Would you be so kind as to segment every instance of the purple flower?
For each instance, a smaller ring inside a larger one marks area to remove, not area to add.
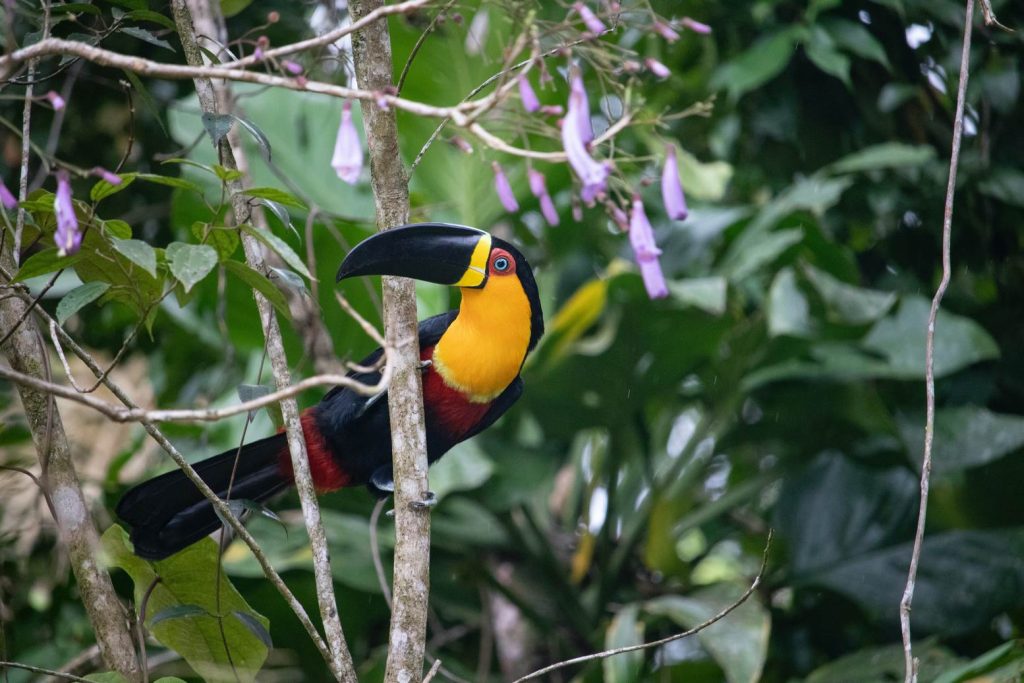
[[[495,176],[495,188],[499,198],[504,208],[509,212],[515,212],[519,210],[519,206],[509,181],[502,168],[497,162],[492,162],[492,166]]]
[[[284,60],[282,63],[283,68],[290,73],[294,75],[298,75],[302,74],[304,70],[301,64],[291,60]]]
[[[18,200],[0,179],[0,203],[7,209],[14,209],[18,204]]]
[[[568,107],[569,117],[574,117],[578,119],[576,126],[584,145],[590,144],[594,136],[590,118],[589,101],[581,75],[576,71],[573,75],[570,84],[570,93]]]
[[[69,176],[66,170],[61,169],[57,171],[57,189],[54,202],[56,216],[57,228],[54,236],[59,256],[64,256],[76,253],[81,245],[82,237],[73,203]]]
[[[357,184],[363,165],[363,157],[362,144],[358,133],[352,121],[351,112],[351,102],[347,101],[343,105],[341,120],[332,157],[331,165],[340,179],[345,182],[352,185]]]
[[[626,232],[629,230],[629,217],[623,209],[617,204],[609,202],[607,205],[609,211],[612,219],[614,221],[621,231]]]
[[[653,229],[646,215],[642,201],[638,195],[634,195],[630,224],[629,235],[631,245],[638,263],[647,293],[651,299],[665,298],[668,294],[667,285],[658,258],[661,253],[655,242]]]
[[[45,97],[51,104],[54,110],[57,111],[62,110],[65,106],[65,100],[56,92],[52,90],[46,93]]]
[[[573,195],[571,202],[571,213],[574,221],[578,223],[583,220],[583,208],[581,204],[577,198]]]
[[[530,189],[533,195],[539,199],[541,213],[550,226],[557,226],[559,223],[559,217],[550,195],[546,187],[546,180],[542,173],[531,168],[528,172],[528,176]]]
[[[591,129],[587,138],[581,127],[584,120],[589,130],[589,112],[587,106],[585,93],[582,89],[582,81],[577,75],[570,92],[567,116],[563,120],[561,135],[568,161],[583,184],[580,197],[589,205],[606,190],[606,180],[609,172],[606,165],[592,158],[587,148],[587,144],[593,137]]]
[[[671,75],[670,69],[662,63],[652,58],[646,58],[644,63],[648,70],[652,72],[657,77],[660,79],[665,79]]]
[[[264,50],[258,44],[253,53],[252,56],[256,61],[262,61],[264,57]]]
[[[594,34],[599,35],[607,31],[607,27],[594,13],[591,9],[581,2],[576,2],[573,7],[580,17],[588,30]]]
[[[653,31],[657,33],[671,44],[680,38],[679,33],[672,28],[669,24],[661,21],[656,21],[652,27]]]
[[[450,138],[449,143],[464,153],[468,154],[472,154],[474,150],[473,146],[466,140],[460,136],[456,135]]]
[[[92,169],[91,173],[99,177],[111,185],[120,185],[122,182],[122,178],[118,175],[102,167],[97,166]]]
[[[681,25],[690,30],[700,34],[706,35],[712,33],[712,28],[708,25],[685,16],[681,21]]]
[[[564,108],[560,105],[544,105],[539,108],[539,112],[545,115],[549,115],[560,116],[564,113]]]
[[[666,157],[661,179],[661,188],[664,205],[667,215],[674,220],[685,220],[688,215],[688,209],[680,178],[675,145],[671,144],[666,147]]]
[[[538,111],[541,105],[535,92],[525,74],[520,74],[518,78],[519,91],[523,107],[528,113],[532,113]]]

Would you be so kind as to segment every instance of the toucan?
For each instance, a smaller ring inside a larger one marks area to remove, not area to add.
[[[402,276],[461,288],[460,308],[420,321],[419,333],[428,461],[432,464],[454,446],[488,428],[514,404],[524,391],[520,371],[526,358],[543,334],[544,325],[538,290],[530,265],[513,245],[477,228],[441,223],[421,223],[396,228],[370,236],[351,250],[340,266],[336,280],[367,275]],[[318,494],[363,485],[382,498],[394,489],[387,395],[364,396],[344,387],[334,387],[316,405],[301,412],[301,419],[311,471]],[[131,528],[130,539],[138,557],[161,560],[205,537],[222,525],[211,504],[179,469],[135,486],[122,497],[115,511]],[[234,448],[193,465],[199,476],[221,497],[234,500],[267,501],[293,485],[293,474],[284,431],[241,447]],[[348,373],[352,377],[370,385],[379,381],[379,370]],[[379,348],[359,363],[364,368],[373,367],[383,352]]]

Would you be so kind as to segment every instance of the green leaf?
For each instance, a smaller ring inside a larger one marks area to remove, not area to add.
[[[1018,640],[999,645],[973,660],[956,667],[947,665],[932,683],[967,683],[972,680],[978,683],[985,681],[999,682],[1020,681],[1024,673],[1024,645]]]
[[[903,298],[896,313],[878,321],[863,342],[863,347],[884,355],[893,376],[906,379],[922,379],[925,372],[925,342],[930,306],[930,302],[922,297],[908,296]],[[940,377],[951,374],[974,363],[999,357],[999,349],[990,335],[973,320],[940,310],[936,321],[935,342],[935,376]]]
[[[176,25],[172,20],[165,16],[156,12],[146,9],[137,9],[129,12],[125,15],[125,18],[133,20],[149,21],[160,25],[167,29],[176,30]]]
[[[104,232],[112,238],[125,239],[130,239],[132,235],[132,230],[129,224],[123,220],[115,219],[101,221],[101,227]]]
[[[268,230],[248,224],[241,225],[241,228],[258,239],[275,252],[293,269],[308,279],[314,279],[303,261],[288,244]]]
[[[644,624],[638,619],[639,609],[638,604],[632,603],[620,608],[608,628],[605,637],[605,649],[612,649],[641,644],[644,636]],[[640,671],[643,665],[644,657],[643,651],[639,650],[604,658],[602,662],[605,681],[609,683],[631,683],[640,680]]]
[[[56,311],[56,316],[59,324],[63,325],[68,318],[90,303],[96,300],[109,289],[110,285],[105,282],[89,282],[74,289],[64,296],[58,304]]]
[[[170,43],[157,37],[149,31],[138,27],[130,26],[125,26],[118,29],[118,31],[125,34],[153,45],[170,51],[175,54],[177,52]]]
[[[805,263],[802,268],[804,274],[825,301],[832,319],[851,325],[863,325],[874,321],[886,313],[898,299],[894,292],[883,292],[856,287],[842,282],[831,275]]]
[[[834,42],[827,32],[820,26],[816,25],[810,29],[809,38],[804,46],[807,57],[821,70],[841,80],[847,87],[851,87],[850,78],[850,61],[848,57],[837,50]]]
[[[236,610],[231,614],[242,623],[247,628],[269,649],[273,647],[271,636],[261,621],[247,612]]]
[[[167,607],[151,615],[147,621],[150,628],[151,628],[166,620],[192,617],[199,616],[208,616],[207,611],[198,605],[188,604],[180,604]]]
[[[226,168],[216,163],[213,167],[213,171],[222,182],[229,182],[241,179],[245,175],[240,171]]]
[[[883,46],[871,33],[865,26],[860,23],[846,19],[835,17],[827,17],[821,24],[837,45],[846,51],[866,59],[874,60],[891,71],[891,66]]]
[[[769,613],[759,601],[756,593],[722,619],[696,634],[703,645],[723,670],[729,683],[758,683],[767,658],[771,626]],[[647,613],[667,616],[685,629],[691,629],[706,621],[737,601],[743,594],[745,587],[732,583],[717,583],[686,596],[664,596],[644,603],[644,609]]]
[[[220,261],[227,261],[237,249],[240,242],[237,228],[233,226],[213,226],[197,220],[192,226],[192,233],[199,241],[204,241],[216,250]]]
[[[252,0],[220,0],[221,10],[223,17],[230,18],[240,13],[252,3]]]
[[[849,683],[853,681],[860,683],[888,683],[904,679],[904,652],[901,645],[887,645],[863,649],[834,661],[816,670],[806,679],[805,683]],[[958,664],[960,660],[949,650],[927,641],[922,643],[914,642],[914,656],[919,659],[918,680],[938,683],[936,676]]]
[[[994,413],[978,405],[936,410],[933,450],[933,465],[935,474],[947,474],[986,464],[1016,451],[1024,446],[1024,417]],[[923,456],[924,428],[924,416],[899,415],[897,419],[900,434],[912,462],[919,462]]]
[[[739,252],[730,252],[734,257],[723,264],[722,270],[732,281],[737,282],[778,258],[781,254],[794,245],[800,242],[803,237],[803,233],[801,229],[794,228],[772,232],[762,233],[757,241],[749,244],[747,249]]]
[[[260,128],[253,122],[246,118],[232,115],[237,122],[251,135],[256,142],[260,150],[262,156],[267,162],[271,162],[272,153],[270,141]]]
[[[257,187],[244,190],[242,194],[249,196],[266,199],[273,201],[286,206],[303,210],[307,208],[305,204],[293,195],[285,191],[271,187]]]
[[[231,615],[235,612],[255,613],[222,572],[218,573],[218,546],[212,539],[206,538],[166,559],[152,563],[137,557],[131,551],[127,533],[117,524],[106,531],[101,540],[108,563],[127,572],[133,580],[136,604],[141,602],[143,595],[159,575],[161,580],[153,588],[148,601],[148,611],[152,616],[174,606],[195,606],[207,613],[186,618],[168,619],[154,625],[150,616],[147,625],[154,637],[164,645],[179,653],[200,676],[208,681],[223,682],[236,680],[232,668],[242,682],[251,683],[267,658],[268,648],[249,628]],[[222,622],[218,624],[216,595],[218,582],[220,594],[220,611]],[[255,616],[265,629],[268,624],[266,618]]]
[[[828,168],[831,172],[840,174],[870,171],[892,168],[920,166],[934,159],[936,155],[933,147],[929,145],[912,145],[895,142],[878,144],[864,148],[852,153],[833,163]]]
[[[102,179],[95,183],[90,190],[90,199],[95,202],[99,201],[124,190],[134,182],[137,176],[137,173],[125,173],[118,174],[122,181],[120,184],[114,185]]]
[[[267,199],[258,199],[257,203],[266,207],[276,216],[283,226],[289,228],[299,238],[299,233],[293,224],[286,208],[282,205],[274,201]]]
[[[49,247],[32,255],[22,263],[13,281],[15,283],[22,282],[30,278],[54,272],[73,265],[79,261],[83,256],[81,251],[62,257],[58,255],[57,247]]]
[[[171,273],[182,283],[186,292],[208,275],[218,262],[218,253],[213,247],[206,245],[195,245],[178,242],[173,242],[166,249],[166,254]]]
[[[978,190],[983,193],[1001,202],[1005,202],[1014,206],[1024,206],[1024,172],[1013,168],[1003,166],[995,168],[988,178],[978,183]]]
[[[165,135],[169,136],[169,133],[163,121],[161,108],[157,104],[137,74],[126,69],[121,71],[127,80],[131,83],[132,87],[142,101],[145,108],[156,121]]]
[[[684,305],[693,306],[713,315],[721,315],[726,311],[727,295],[727,283],[724,277],[710,277],[668,281],[669,293],[673,300]]]
[[[813,331],[807,300],[797,284],[794,271],[788,267],[781,270],[776,274],[768,293],[767,316],[768,329],[771,336],[786,335],[800,337],[810,336]]]
[[[440,499],[452,492],[476,489],[484,484],[494,472],[494,463],[473,439],[456,445],[445,457],[430,468],[429,473],[430,490]]]
[[[778,75],[790,61],[797,41],[804,31],[798,27],[793,27],[762,38],[740,55],[718,68],[712,76],[710,83],[711,88],[727,88],[731,99],[735,100]]]
[[[228,260],[223,264],[227,271],[241,280],[251,288],[261,293],[274,307],[279,313],[287,318],[290,317],[290,311],[283,293],[275,287],[270,280],[247,265],[237,261]]]
[[[211,140],[214,147],[229,133],[234,123],[234,117],[229,114],[221,114],[203,113],[201,119],[204,127]]]
[[[719,202],[723,197],[734,172],[733,166],[723,161],[701,162],[693,155],[676,145],[676,150],[681,182],[689,198],[706,200],[712,202]]]
[[[177,177],[146,173],[140,173],[135,175],[139,179],[158,184],[180,189],[196,192],[201,194],[202,190],[198,185],[186,179]]]
[[[113,248],[155,278],[157,262],[155,250],[147,243],[143,241],[135,239],[121,239],[113,238],[111,241]]]
[[[122,674],[115,672],[104,672],[102,673],[94,673],[86,675],[84,678],[95,683],[128,683],[127,679]]]

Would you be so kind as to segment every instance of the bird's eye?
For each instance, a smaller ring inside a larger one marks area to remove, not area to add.
[[[505,257],[499,257],[493,261],[493,266],[496,271],[502,272],[508,270],[510,264],[509,260]]]

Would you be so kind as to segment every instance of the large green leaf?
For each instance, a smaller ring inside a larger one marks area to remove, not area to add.
[[[883,292],[861,288],[842,282],[826,272],[805,264],[802,269],[803,273],[825,301],[830,317],[837,321],[852,325],[860,325],[872,322],[886,313],[896,301],[897,295],[892,292]]]
[[[936,410],[933,449],[933,467],[936,474],[946,474],[985,464],[1003,457],[1024,447],[1024,417],[994,413],[982,407],[973,406]],[[900,415],[898,421],[900,434],[912,461],[919,462],[923,456],[924,430],[924,419],[922,415]]]
[[[207,276],[218,263],[218,251],[209,245],[197,245],[178,242],[173,242],[166,249],[166,254],[171,273],[181,282],[186,292]]]
[[[266,628],[270,623],[254,611],[222,572],[218,573],[217,544],[209,537],[164,560],[150,562],[133,555],[126,531],[115,524],[105,532],[101,540],[105,556],[110,564],[127,572],[133,580],[136,604],[141,602],[148,588],[153,587],[147,602],[147,627],[162,610],[189,605],[201,608],[206,614],[166,619],[148,629],[161,643],[179,653],[199,675],[208,681],[254,681],[267,656],[268,650],[265,644],[232,613],[238,611],[251,615]],[[220,605],[216,601],[217,581],[220,585]]]
[[[813,331],[807,300],[797,284],[794,271],[790,268],[784,268],[777,273],[769,290],[767,304],[768,310],[767,318],[769,334],[773,336],[787,335],[801,337],[809,336]]]
[[[786,67],[793,55],[796,44],[803,32],[802,28],[792,27],[764,37],[760,39],[744,52],[720,67],[713,75],[710,84],[712,88],[727,88],[732,99],[737,99],[747,92],[756,88],[776,76]]]
[[[141,240],[133,239],[124,239],[112,238],[111,243],[115,250],[124,256],[133,263],[142,268],[154,278],[157,276],[156,268],[157,264],[156,253],[154,249],[147,243]]]
[[[912,145],[896,142],[879,144],[861,149],[846,156],[830,165],[828,169],[835,173],[851,173],[899,167],[919,166],[933,160],[936,155],[934,148],[929,145]]]
[[[903,679],[905,663],[902,645],[887,645],[862,650],[838,659],[816,670],[806,679],[805,683],[890,683]],[[921,682],[933,682],[936,676],[959,664],[960,660],[949,650],[930,642],[914,643],[914,656],[919,659],[918,677]]]
[[[770,615],[754,594],[724,618],[699,632],[697,637],[723,670],[729,683],[758,683],[767,658],[771,626]],[[650,614],[667,616],[685,629],[695,628],[737,601],[746,588],[735,583],[717,583],[685,596],[672,595],[659,597],[644,603],[644,611]]]
[[[881,320],[873,327],[863,342],[864,347],[880,354],[886,359],[893,378],[922,379],[925,373],[925,342],[930,306],[930,301],[918,296],[908,296],[903,298],[896,313]],[[970,319],[940,310],[936,320],[935,341],[935,377],[941,377],[953,373],[979,361],[999,357],[999,350],[994,340],[982,327]]]

